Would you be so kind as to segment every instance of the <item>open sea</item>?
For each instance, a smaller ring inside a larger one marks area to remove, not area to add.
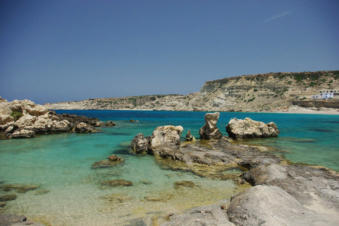
[[[32,139],[0,140],[0,183],[27,184],[41,185],[39,189],[18,194],[17,200],[9,201],[1,211],[7,213],[12,213],[25,215],[31,219],[49,225],[127,225],[131,220],[147,216],[154,217],[182,211],[197,206],[211,204],[223,199],[227,199],[243,188],[237,187],[231,180],[214,180],[197,176],[187,172],[167,170],[158,165],[152,156],[136,156],[129,154],[129,146],[130,142],[136,134],[141,132],[148,137],[157,126],[170,124],[184,126],[183,139],[188,129],[198,138],[198,130],[204,123],[204,112],[141,111],[77,110],[72,111],[60,110],[56,113],[67,113],[83,115],[98,118],[103,121],[112,120],[118,125],[110,128],[101,128],[102,132],[94,134],[63,134],[38,136]],[[269,146],[276,149],[277,154],[282,155],[290,161],[324,166],[339,171],[339,115],[282,114],[276,113],[234,113],[227,112],[221,113],[218,125],[221,132],[227,136],[225,126],[232,117],[242,118],[249,117],[253,119],[267,122],[274,121],[281,132],[278,138],[257,139],[246,142],[253,144],[260,144]],[[124,163],[113,168],[103,169],[91,169],[91,165],[95,162],[107,158],[110,154],[115,154],[125,159]],[[100,182],[112,179],[125,179],[133,182],[133,186],[109,188],[101,186]],[[175,189],[173,182],[187,180],[195,183],[196,187]],[[134,123],[128,120],[137,120]]]

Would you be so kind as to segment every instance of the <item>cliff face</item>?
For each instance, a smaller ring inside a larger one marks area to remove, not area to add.
[[[228,78],[206,82],[199,92],[187,95],[159,95],[139,96],[119,98],[104,98],[92,99],[74,102],[68,102],[49,104],[45,105],[51,109],[106,109],[159,110],[175,110],[218,111],[253,111],[257,112],[270,111],[287,111],[293,104],[303,107],[331,107],[337,108],[339,100],[338,96],[331,100],[335,104],[327,104],[326,101],[320,101],[315,104],[304,104],[312,100],[312,96],[320,93],[320,91],[328,91],[335,90],[339,93],[339,71],[321,71],[319,72],[279,73],[273,73],[241,76]]]

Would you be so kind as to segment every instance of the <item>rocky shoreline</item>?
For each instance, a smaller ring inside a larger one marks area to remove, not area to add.
[[[160,167],[175,170],[188,171],[200,176],[223,180],[233,180],[236,185],[250,187],[245,191],[235,195],[230,199],[221,200],[213,205],[197,207],[181,213],[170,213],[166,215],[147,217],[133,220],[127,225],[160,225],[167,226],[196,225],[297,225],[339,225],[339,174],[326,168],[292,163],[264,147],[258,147],[241,144],[241,139],[275,137],[279,135],[278,126],[271,122],[267,124],[249,119],[231,119],[225,128],[230,137],[226,137],[217,126],[220,113],[207,113],[205,117],[205,123],[199,131],[200,139],[194,137],[188,131],[185,142],[181,140],[183,127],[170,125],[156,127],[151,136],[137,134],[131,142],[131,152],[137,155],[152,154]],[[0,126],[6,138],[19,138],[13,135],[15,131],[30,130],[37,134],[46,134],[64,132],[95,132],[98,126],[115,126],[113,122],[103,123],[96,119],[65,114],[58,115],[29,101],[25,101],[1,102]],[[28,221],[26,217],[0,214],[0,225],[40,225]],[[110,155],[107,159],[93,163],[92,170],[103,168],[114,167],[124,163],[124,159],[115,155]],[[101,181],[100,187],[133,186],[133,182],[122,179]],[[28,186],[3,184],[0,189],[19,192],[39,188],[33,185]],[[195,185],[192,181],[180,181],[173,184],[176,189],[183,187],[187,189],[193,189]],[[14,195],[10,196],[6,195],[0,203],[6,205],[6,202],[15,199]],[[162,197],[144,197],[148,201],[159,201]],[[62,130],[58,125],[68,125],[66,130]],[[9,133],[5,133],[12,125],[15,129]],[[23,114],[18,116],[12,112],[20,112]]]
[[[232,197],[230,201],[224,200],[214,205],[192,209],[181,214],[172,214],[159,219],[160,225],[172,226],[187,225],[296,225],[339,225],[339,174],[323,167],[318,167],[299,164],[293,164],[269,151],[256,147],[235,143],[233,139],[219,136],[220,132],[215,125],[220,115],[215,113],[205,115],[206,124],[200,129],[200,138],[205,138],[192,142],[180,142],[180,137],[183,130],[182,126],[164,126],[156,128],[151,137],[145,137],[141,134],[137,135],[131,143],[132,153],[152,153],[160,166],[176,170],[190,171],[200,176],[222,179],[231,179],[238,184],[247,183],[253,187]],[[271,123],[266,124],[258,122],[247,124],[250,120],[236,120],[241,123],[232,122],[226,126],[228,131],[237,134],[233,138],[278,136],[279,132],[276,125]],[[145,226],[148,220],[144,219]]]
[[[95,118],[90,118],[83,116],[64,114],[57,114],[53,111],[48,110],[46,107],[36,104],[29,100],[15,100],[11,102],[1,99],[0,104],[0,139],[21,138],[30,138],[40,134],[70,133],[72,132],[79,133],[92,133],[97,132],[97,127],[106,126],[114,126],[115,124],[110,121],[104,123]]]

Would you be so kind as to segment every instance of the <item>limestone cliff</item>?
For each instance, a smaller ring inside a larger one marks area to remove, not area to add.
[[[103,98],[91,99],[80,101],[45,104],[49,109],[118,109],[141,110],[167,110],[210,111],[229,111],[278,112],[287,112],[294,105],[306,108],[318,109],[323,107],[337,109],[339,104],[339,71],[319,71],[317,72],[279,73],[273,73],[250,75],[231,77],[213,81],[206,82],[199,92],[186,95],[158,95],[138,96],[118,98]],[[328,101],[312,100],[312,96],[320,93],[320,91],[336,91],[336,94],[332,100]],[[309,104],[310,100],[313,104]]]

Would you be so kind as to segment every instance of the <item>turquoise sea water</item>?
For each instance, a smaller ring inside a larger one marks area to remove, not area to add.
[[[136,156],[128,154],[128,144],[139,131],[149,136],[157,126],[171,124],[184,126],[183,138],[188,129],[198,138],[198,129],[204,124],[204,112],[129,111],[85,111],[58,111],[58,113],[71,113],[95,117],[103,121],[112,120],[116,122],[117,126],[110,128],[103,128],[101,133],[91,134],[64,134],[40,136],[32,139],[10,140],[0,140],[0,181],[7,183],[23,183],[41,185],[40,189],[22,194],[18,194],[18,198],[14,201],[8,202],[4,212],[24,214],[40,222],[47,222],[52,225],[122,225],[129,220],[137,217],[162,215],[183,210],[195,206],[212,203],[218,200],[230,197],[235,190],[235,186],[232,181],[221,181],[202,178],[189,173],[162,169],[151,156]],[[326,166],[335,170],[339,171],[339,116],[332,115],[273,114],[269,113],[221,113],[218,127],[226,135],[225,127],[228,121],[234,117],[240,118],[249,117],[253,119],[268,122],[272,121],[276,122],[281,132],[279,138],[261,139],[250,141],[251,143],[268,145],[280,150],[286,158],[292,161]],[[104,159],[113,153],[125,158],[125,163],[114,168],[93,170],[89,168],[93,162]],[[133,186],[112,188],[102,187],[99,183],[111,179],[125,179],[133,182]],[[188,189],[174,189],[173,182],[182,180],[191,180],[198,186]],[[135,123],[129,122],[130,118],[138,121]],[[154,201],[150,201],[147,197],[151,197]]]

